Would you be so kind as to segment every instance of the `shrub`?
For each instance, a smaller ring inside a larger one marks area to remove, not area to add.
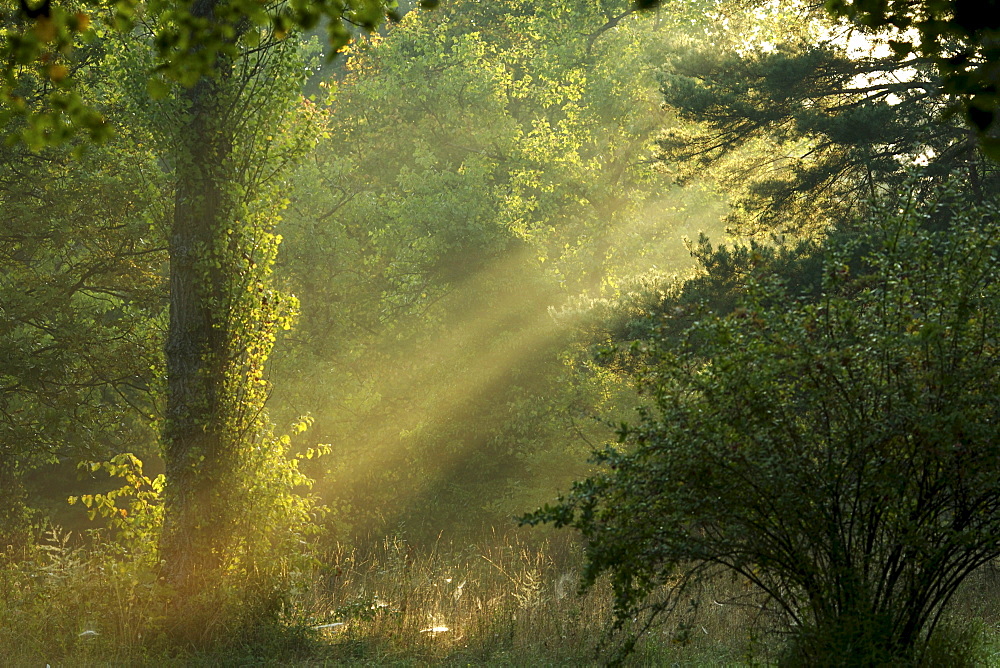
[[[1000,455],[998,326],[1000,317],[1000,222],[995,208],[964,208],[947,192],[934,202],[919,205],[903,196],[901,206],[882,211],[864,234],[826,246],[822,294],[806,298],[792,294],[775,278],[750,277],[745,303],[726,316],[704,315],[678,339],[665,336],[650,343],[655,361],[638,378],[653,400],[634,425],[621,425],[619,442],[596,453],[602,471],[574,485],[571,495],[525,519],[579,528],[587,542],[586,586],[610,572],[619,628],[640,612],[652,619],[676,605],[695,582],[722,567],[751,582],[783,617],[793,635],[792,662],[824,663],[826,649],[850,650],[851,665],[920,662],[947,601],[970,572],[1000,554]],[[870,248],[857,263],[857,249]]]

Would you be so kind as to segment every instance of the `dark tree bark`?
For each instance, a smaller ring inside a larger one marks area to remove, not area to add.
[[[219,60],[216,77],[204,77],[181,93],[187,109],[175,141],[176,186],[173,224],[169,242],[170,262],[170,317],[165,352],[168,378],[164,451],[167,485],[165,492],[165,516],[160,548],[167,579],[183,596],[200,587],[200,582],[219,568],[233,539],[231,473],[238,456],[231,405],[226,396],[227,377],[233,366],[231,301],[227,291],[227,233],[235,208],[231,168],[233,139],[223,105],[226,83],[233,63]],[[217,0],[202,0],[193,6],[194,15],[212,19]]]

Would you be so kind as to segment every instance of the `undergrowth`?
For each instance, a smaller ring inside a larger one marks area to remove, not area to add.
[[[611,618],[610,593],[600,587],[581,596],[577,591],[582,550],[567,534],[539,542],[534,535],[510,531],[476,543],[455,544],[442,541],[422,550],[396,535],[366,548],[335,548],[315,560],[312,568],[284,572],[269,609],[255,608],[256,618],[246,616],[217,634],[212,643],[196,647],[172,646],[163,632],[163,609],[169,595],[151,568],[124,557],[95,534],[87,544],[50,527],[34,552],[0,569],[0,584],[6,594],[0,602],[0,651],[9,665],[296,665],[592,665],[615,639],[605,632]],[[694,626],[682,622],[655,630],[641,645],[630,663],[652,665],[740,660],[754,649],[742,612],[713,603]]]
[[[196,648],[172,645],[163,632],[163,606],[168,595],[148,565],[126,558],[96,533],[87,544],[50,527],[33,552],[0,567],[0,651],[4,665],[135,666],[355,665],[370,666],[465,665],[599,665],[617,641],[606,632],[612,617],[610,590],[600,585],[582,596],[576,592],[582,558],[580,545],[569,534],[555,534],[540,543],[537,535],[510,530],[473,543],[457,544],[442,540],[422,550],[396,535],[364,548],[335,547],[315,559],[311,567],[282,572],[280,588],[268,590],[270,603],[224,628],[211,642]],[[766,665],[780,654],[781,635],[768,632],[769,623],[749,601],[743,583],[724,577],[698,593],[688,606],[645,635],[627,665]],[[936,651],[979,657],[988,663],[1000,658],[996,632],[1000,617],[993,611],[998,579],[986,572],[957,597],[949,626],[953,629]]]

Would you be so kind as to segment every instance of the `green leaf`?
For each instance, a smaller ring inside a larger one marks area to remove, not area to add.
[[[158,77],[151,77],[147,82],[147,91],[150,97],[155,100],[163,99],[167,97],[170,91],[170,85],[162,79]]]

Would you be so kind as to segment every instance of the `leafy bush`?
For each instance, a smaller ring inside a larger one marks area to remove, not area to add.
[[[736,573],[761,591],[795,638],[790,663],[919,663],[947,601],[970,572],[1000,554],[1000,445],[997,339],[1000,311],[1000,224],[995,207],[964,208],[946,191],[936,202],[919,204],[903,196],[900,206],[881,211],[867,233],[828,245],[820,296],[798,297],[772,276],[749,275],[745,302],[726,316],[703,314],[679,340],[668,335],[650,343],[655,364],[639,374],[656,406],[642,411],[636,424],[620,427],[620,442],[597,452],[600,473],[576,484],[568,498],[525,519],[579,528],[587,542],[586,586],[610,572],[619,627],[641,612],[651,620],[683,600],[693,584],[722,568]],[[858,265],[857,248],[872,248]]]

